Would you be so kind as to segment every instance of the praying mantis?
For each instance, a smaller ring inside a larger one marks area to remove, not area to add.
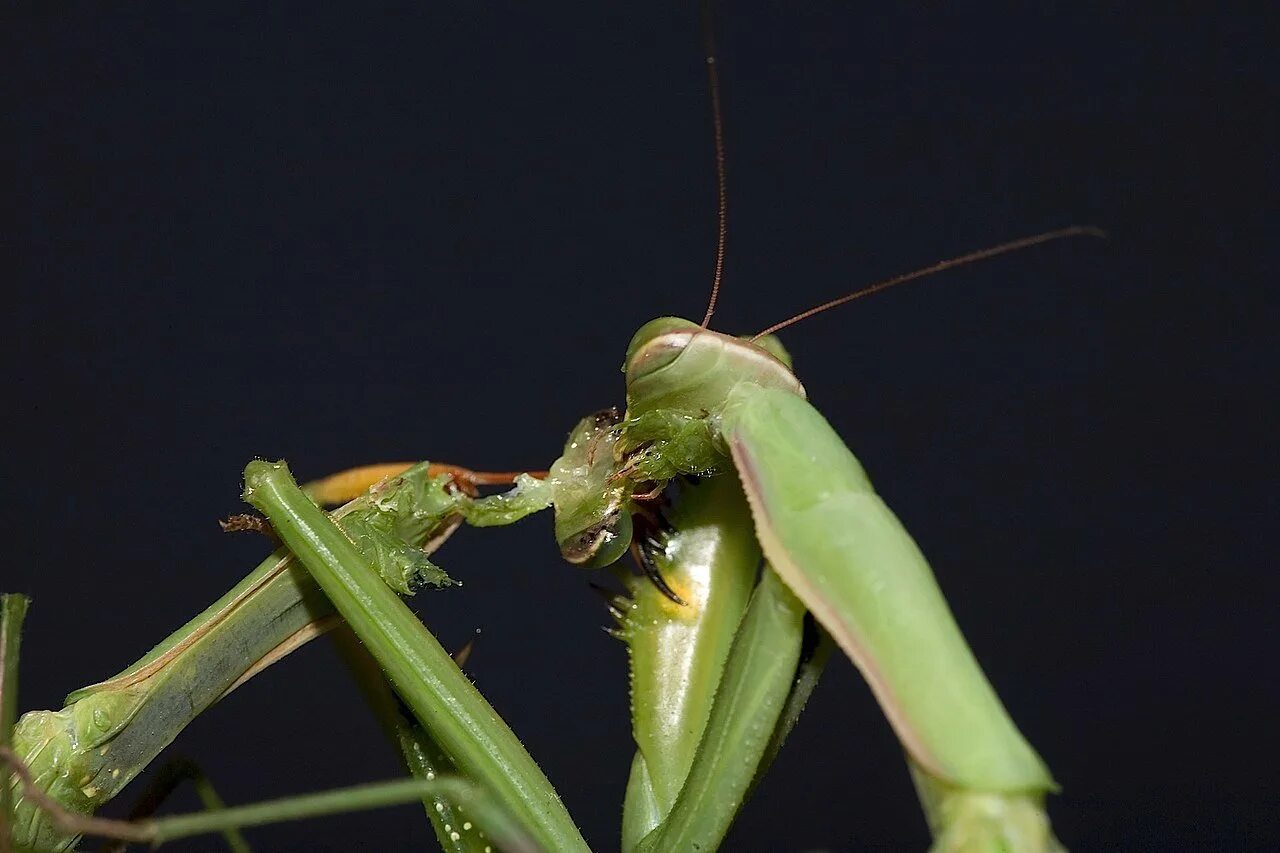
[[[243,582],[121,675],[72,695],[63,718],[27,718],[13,767],[40,769],[31,747],[57,740],[41,726],[70,725],[66,749],[90,763],[52,769],[72,807],[88,812],[137,773],[200,708],[177,709],[178,700],[205,707],[299,644],[342,622],[359,638],[374,664],[353,651],[353,670],[387,674],[399,697],[390,701],[377,677],[368,679],[371,698],[420,781],[391,793],[428,802],[442,844],[483,846],[478,826],[511,849],[576,849],[583,843],[545,778],[448,657],[394,595],[449,582],[427,558],[462,523],[491,527],[554,507],[557,540],[569,563],[607,567],[634,551],[646,577],[622,576],[626,590],[609,601],[631,654],[636,753],[623,819],[624,848],[650,850],[714,847],[781,742],[835,645],[865,674],[903,744],[940,849],[1050,848],[1053,844],[1040,804],[1053,781],[1006,715],[963,642],[916,547],[870,488],[860,466],[812,407],[780,344],[766,333],[746,341],[710,330],[711,308],[702,323],[664,317],[641,328],[626,351],[626,409],[586,417],[543,477],[493,477],[441,466],[381,466],[299,490],[283,464],[254,463],[245,471],[246,497],[284,544]],[[73,844],[78,832],[66,832],[14,777],[21,827],[35,830],[18,845]],[[250,665],[211,665],[229,644],[246,650]],[[490,480],[517,480],[512,492],[480,498]],[[241,817],[224,811],[210,826],[229,828]],[[344,501],[331,517],[314,504]],[[1034,239],[1086,233],[1076,228]],[[122,835],[132,830],[90,824]]]

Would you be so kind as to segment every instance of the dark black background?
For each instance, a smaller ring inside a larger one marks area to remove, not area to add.
[[[259,539],[221,535],[215,519],[238,510],[239,472],[251,456],[286,457],[303,478],[364,461],[424,457],[490,468],[544,467],[577,416],[620,400],[622,350],[635,327],[656,314],[702,315],[714,239],[710,134],[697,11],[687,4],[411,4],[345,6],[39,4],[13,16],[4,74],[18,98],[8,139],[18,222],[2,238],[14,252],[4,313],[5,488],[2,587],[35,596],[24,649],[23,706],[56,708],[67,690],[114,673],[231,585],[264,553]],[[1170,4],[1140,10],[739,3],[719,10],[731,184],[730,261],[718,329],[746,333],[855,286],[987,244],[1078,221],[1107,227],[1111,241],[1067,241],[941,276],[810,321],[784,334],[811,398],[845,437],[928,554],[978,657],[1065,789],[1050,805],[1058,833],[1072,849],[1263,849],[1274,846],[1275,766],[1263,747],[1280,708],[1275,671],[1274,492],[1270,288],[1276,282],[1276,38],[1260,15]],[[466,588],[417,598],[417,610],[448,647],[483,630],[470,670],[541,763],[595,846],[613,848],[630,752],[624,658],[581,571],[560,564],[545,517],[509,529],[464,532],[439,557]],[[796,733],[727,842],[732,850],[922,849],[926,834],[894,739],[851,665],[833,664]],[[400,771],[326,644],[317,642],[202,716],[178,742],[237,801],[397,775]],[[433,843],[420,811],[406,809],[254,831],[262,849],[421,849]]]

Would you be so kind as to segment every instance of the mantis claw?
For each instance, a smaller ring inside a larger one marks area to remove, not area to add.
[[[655,544],[652,539],[647,538],[644,542],[632,542],[632,549],[633,556],[645,575],[663,595],[680,606],[688,605],[666,582],[653,559],[652,550]]]

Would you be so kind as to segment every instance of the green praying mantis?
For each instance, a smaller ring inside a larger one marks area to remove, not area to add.
[[[588,847],[552,786],[520,741],[401,598],[431,586],[444,596],[454,581],[430,559],[456,529],[510,524],[551,508],[557,544],[568,563],[613,572],[623,590],[606,594],[616,636],[629,648],[633,739],[620,843],[625,851],[714,850],[785,740],[833,651],[841,651],[864,676],[904,749],[937,851],[1056,850],[1043,799],[1056,788],[1049,771],[1012,722],[960,632],[920,550],[871,485],[861,465],[813,405],[774,333],[815,313],[943,269],[1094,229],[1074,227],[1006,243],[865,288],[744,338],[710,329],[724,261],[724,169],[713,50],[709,52],[719,184],[720,233],[710,302],[702,322],[664,316],[640,327],[625,350],[625,408],[592,413],[573,426],[560,456],[542,472],[494,475],[433,463],[374,465],[299,486],[284,463],[255,460],[244,471],[244,498],[262,517],[237,521],[275,536],[279,547],[232,589],[120,674],[72,693],[61,711],[33,711],[14,721],[18,639],[26,601],[6,596],[0,628],[0,758],[10,776],[0,808],[0,850],[72,850],[86,834],[148,844],[219,831],[233,850],[247,848],[239,829],[261,823],[421,800],[443,850],[584,850]],[[118,821],[93,816],[149,765],[195,716],[307,641],[332,631],[369,703],[411,774],[402,780],[230,809],[202,782],[203,814]],[[508,491],[483,495],[480,488],[507,484]],[[620,569],[629,554],[642,571]]]

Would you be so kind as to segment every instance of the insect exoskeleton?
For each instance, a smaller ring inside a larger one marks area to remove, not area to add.
[[[632,525],[629,507],[629,483],[616,476],[619,468],[615,450],[623,417],[616,407],[591,414],[580,420],[570,433],[562,454],[550,468],[548,476],[555,484],[555,534],[563,557],[572,564],[593,568],[609,565],[626,553],[632,540]]]
[[[805,390],[790,368],[790,357],[773,337],[750,340],[708,330],[686,319],[667,317],[645,323],[631,339],[626,362],[627,410],[618,449],[626,460],[625,471],[636,481],[664,482],[680,474],[707,476],[727,470],[729,462],[719,423],[734,389],[744,385],[776,389],[804,398]]]

